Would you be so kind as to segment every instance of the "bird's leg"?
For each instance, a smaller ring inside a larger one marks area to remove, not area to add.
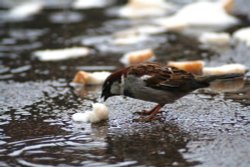
[[[145,111],[144,109],[144,114],[145,114],[149,115],[147,117],[143,117],[143,116],[140,112],[141,116],[139,119],[133,119],[136,121],[147,121],[145,122],[150,121],[153,119],[154,119],[154,118],[160,111],[160,109],[165,105],[159,104],[157,105],[153,108],[154,109],[147,111],[148,110]]]
[[[154,120],[154,118],[160,111],[160,110],[164,105],[159,104],[155,106],[152,110],[148,111],[147,110],[149,117],[148,115],[145,119],[145,117],[142,117],[138,120],[143,121],[151,121],[153,118]]]
[[[156,110],[159,108],[159,110],[162,106],[159,104],[157,105],[152,109],[150,110],[143,110],[141,114],[142,115],[150,115]],[[158,107],[161,106],[160,108]]]
[[[160,112],[160,109],[164,106],[160,104],[159,104],[151,110],[149,116],[144,119],[147,121],[152,120],[155,116],[156,115]]]

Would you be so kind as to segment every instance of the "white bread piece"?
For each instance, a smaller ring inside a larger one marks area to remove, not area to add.
[[[205,62],[200,60],[195,60],[197,61],[179,61],[181,62],[172,61],[168,62],[168,65],[174,67],[175,67],[182,70],[189,72],[193,74],[201,74],[202,72],[202,70],[204,66]]]
[[[129,2],[118,11],[118,13],[121,17],[134,18],[140,18],[154,16],[160,16],[165,14],[174,9],[174,6],[170,4],[163,0],[154,0],[150,1],[142,0],[129,0]]]
[[[83,57],[89,55],[91,51],[92,50],[86,47],[73,47],[71,48],[58,49],[50,50],[42,50],[36,51],[32,54],[36,57],[41,61],[57,61],[69,59],[74,58]]]
[[[227,13],[231,14],[234,8],[235,4],[235,0],[222,0],[220,1],[222,6]]]
[[[213,75],[230,74],[245,74],[247,71],[248,70],[247,67],[241,64],[227,64],[225,65],[224,65],[216,67],[204,67],[203,70],[203,75]]]
[[[114,38],[111,42],[113,43],[111,44],[118,45],[129,45],[139,43],[139,42],[147,40],[149,37],[149,36],[142,34],[128,34],[125,36],[119,36],[119,35],[114,37]]]
[[[75,0],[74,2],[73,0],[72,7],[75,9],[85,9],[98,8],[102,8],[110,4],[110,1],[108,0]]]
[[[114,37],[119,38],[117,39],[122,38],[126,38],[130,36],[143,35],[147,35],[160,34],[166,32],[166,29],[164,27],[157,25],[150,25],[144,24],[146,25],[141,25],[126,29],[113,33]]]
[[[109,115],[109,114],[107,106],[101,103],[92,103],[93,110],[92,114],[89,115],[89,122],[94,123],[95,123],[99,122],[103,120],[107,120]]]
[[[33,1],[35,2],[30,1],[32,2],[25,2],[15,7],[10,9],[7,13],[6,15],[6,19],[16,21],[20,21],[29,18],[29,17],[34,15],[38,13],[43,9],[44,5],[43,3],[39,1]]]
[[[228,14],[227,11],[231,10],[231,6],[234,4],[219,2],[202,1],[199,1],[192,3],[185,6],[173,15],[169,17],[165,17],[158,19],[156,19],[156,23],[160,24],[166,28],[170,31],[182,31],[187,29],[188,28],[197,28],[199,27],[204,30],[207,31],[208,27],[210,29],[214,29],[218,30],[226,28],[230,26],[235,25],[239,23],[239,20],[235,17]]]
[[[245,27],[247,28],[242,28],[233,33],[233,38],[236,40],[244,43],[248,46],[250,46],[250,27]]]
[[[91,72],[80,71],[78,72],[77,72],[72,82],[75,83],[81,84],[84,85],[102,85],[106,79],[111,73],[109,72],[104,71],[100,72],[95,72],[91,73]]]
[[[152,49],[143,49],[145,50],[140,50],[127,53],[120,59],[120,62],[124,64],[124,65],[128,65],[141,63],[147,61],[151,61],[155,59],[155,55]]]
[[[101,121],[106,120],[108,119],[109,113],[108,109],[106,105],[101,103],[92,103],[93,110],[91,111],[87,111],[84,113],[76,113],[72,115],[73,122],[74,121],[78,122],[93,123],[97,123]]]
[[[88,113],[90,111],[88,111],[84,113],[76,113],[72,115],[72,117],[73,121],[78,122],[88,122],[88,118],[89,120],[88,116],[89,118]]]
[[[221,46],[228,46],[230,43],[231,38],[229,33],[221,33],[209,32],[205,32],[207,33],[202,33],[199,38],[199,41],[204,44],[212,45]]]

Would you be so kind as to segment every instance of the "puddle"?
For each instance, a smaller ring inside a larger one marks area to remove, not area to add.
[[[44,9],[27,20],[20,22],[7,22],[0,19],[0,123],[0,166],[112,166],[116,167],[129,166],[248,166],[249,162],[250,117],[249,80],[248,73],[244,83],[238,83],[230,86],[231,82],[219,83],[228,89],[224,94],[217,84],[216,90],[206,89],[198,90],[173,103],[165,106],[159,120],[147,123],[133,121],[139,116],[135,112],[153,107],[155,104],[122,97],[112,97],[106,103],[110,110],[110,116],[108,121],[95,124],[81,124],[73,122],[71,116],[75,113],[90,110],[92,102],[96,102],[100,96],[101,86],[94,86],[73,88],[69,85],[78,70],[95,71],[113,71],[123,66],[119,61],[124,53],[139,49],[152,48],[156,55],[156,62],[166,62],[170,60],[193,60],[200,59],[204,60],[208,66],[215,66],[227,63],[241,63],[250,68],[248,61],[249,48],[242,44],[233,45],[229,50],[221,52],[202,46],[198,41],[191,37],[169,32],[147,36],[139,44],[119,45],[112,44],[113,33],[145,23],[146,19],[138,21],[121,18],[109,12],[127,2],[125,1],[114,2],[106,8],[82,9],[71,9],[72,2],[67,0],[50,2],[45,0]],[[77,46],[84,46],[89,47],[95,51],[86,57],[53,62],[41,62],[32,55],[33,51],[49,49],[60,49]],[[0,5],[4,12],[16,3],[4,0],[0,0]],[[178,8],[193,1],[191,0],[183,1],[173,0]],[[245,16],[249,16],[249,11],[240,11],[238,6],[235,12]],[[249,25],[249,21],[245,18],[244,24],[238,26]],[[248,3],[242,0],[237,5]],[[238,84],[239,88],[235,88]]]

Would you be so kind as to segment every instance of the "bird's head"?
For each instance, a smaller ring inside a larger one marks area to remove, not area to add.
[[[121,95],[124,94],[123,89],[124,84],[123,82],[123,78],[126,74],[127,70],[127,68],[124,68],[111,74],[105,81],[102,88],[102,92],[101,97],[104,98],[104,101],[108,99],[109,97],[117,95]]]

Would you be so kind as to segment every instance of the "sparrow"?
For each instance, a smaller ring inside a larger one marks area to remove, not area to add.
[[[177,68],[157,63],[151,63],[147,62],[130,66],[126,68],[121,69],[111,74],[105,81],[103,85],[101,97],[103,97],[105,102],[109,97],[120,95],[127,96],[133,98],[157,103],[157,105],[152,109],[148,111],[144,110],[144,114],[146,114],[149,116],[145,120],[150,120],[159,113],[161,108],[166,104],[171,103],[197,89],[202,88],[208,87],[212,81],[219,79],[229,79],[243,76],[240,74],[226,74],[222,75],[202,76],[197,76],[185,71],[181,70]]]

